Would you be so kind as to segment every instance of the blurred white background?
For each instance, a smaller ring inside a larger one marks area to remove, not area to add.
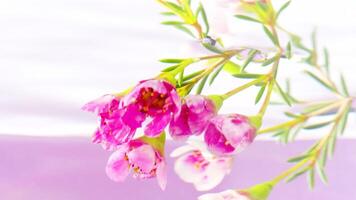
[[[120,91],[140,80],[154,76],[164,66],[157,61],[164,57],[187,57],[201,53],[195,46],[197,42],[192,41],[185,34],[160,24],[164,19],[159,13],[162,9],[154,0],[146,1],[98,0],[0,0],[0,134],[55,136],[90,136],[96,125],[96,117],[79,110],[84,103],[105,94]],[[352,0],[333,1],[329,0],[295,0],[283,14],[280,24],[308,38],[315,25],[318,29],[319,41],[324,46],[328,46],[331,57],[331,65],[335,68],[335,72],[344,72],[352,94],[356,96],[356,60],[354,54],[356,50],[356,1]],[[261,46],[267,40],[259,26],[253,27],[230,17],[225,18],[226,13],[214,9],[213,0],[202,0],[213,19],[223,18],[229,30],[237,36],[231,37],[226,36],[231,45],[250,44]],[[333,97],[329,93],[317,84],[299,74],[301,67],[283,62],[281,66],[280,78],[292,77],[294,95],[311,100],[317,100]],[[228,101],[222,112],[230,112],[234,111],[247,114],[255,112],[256,108],[253,104],[255,90],[249,90],[237,98]],[[229,90],[226,85],[233,86],[237,81],[227,75],[216,81],[214,92]],[[270,107],[267,124],[284,120],[277,115],[282,109]],[[356,118],[354,113],[350,118],[350,125],[344,137],[356,137]],[[316,137],[322,133],[307,133],[304,138]],[[337,82],[340,75],[336,74]]]

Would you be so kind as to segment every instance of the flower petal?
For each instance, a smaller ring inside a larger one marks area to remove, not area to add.
[[[142,144],[142,145],[136,148],[134,148],[130,151],[127,154],[129,161],[134,167],[138,167],[142,172],[147,173],[151,172],[154,167],[155,163],[156,155],[154,150],[151,146],[146,144]]]
[[[189,145],[183,145],[185,146],[181,146],[172,151],[173,152],[169,155],[174,158],[182,155],[192,151],[195,149],[193,146]]]
[[[125,146],[127,145],[123,145],[116,151],[110,155],[106,168],[106,173],[108,177],[114,181],[119,182],[124,181],[128,175],[129,173],[129,164],[127,159],[126,158],[126,152],[127,148]]]
[[[187,105],[189,108],[190,112],[189,119],[188,123],[192,133],[197,135],[202,133],[206,128],[210,119],[214,116],[216,111],[214,103],[209,99],[203,96],[197,95],[191,95],[193,96],[189,96],[186,100]]]
[[[171,115],[168,113],[166,114],[164,114],[156,116],[152,118],[151,122],[149,122],[146,126],[144,130],[145,135],[150,137],[154,137],[160,135],[160,134],[165,128],[167,126],[171,119]]]
[[[224,159],[219,161],[217,160],[211,161],[209,165],[207,167],[204,173],[204,175],[199,181],[194,183],[195,186],[198,191],[206,191],[212,189],[221,183],[221,182],[225,176],[230,170],[230,169],[226,166],[231,164],[225,162],[229,162],[229,161]]]
[[[200,181],[204,175],[205,165],[210,163],[206,162],[201,164],[203,164],[201,167],[199,161],[204,160],[201,156],[197,155],[192,152],[182,156],[178,158],[177,159],[175,163],[174,169],[177,175],[184,181],[190,183],[194,183]]]
[[[183,104],[181,110],[180,115],[174,117],[170,124],[169,129],[170,135],[171,135],[173,139],[185,139],[192,134],[192,133],[188,124],[189,118],[189,112],[188,108],[186,104]]]
[[[157,165],[156,174],[158,183],[162,190],[165,190],[167,183],[167,171],[166,164],[164,160],[160,161]]]
[[[82,110],[90,112],[99,113],[104,112],[108,112],[111,106],[113,106],[118,105],[119,101],[119,100],[116,96],[109,94],[108,94],[85,104],[82,108]]]
[[[142,123],[145,119],[145,117],[144,113],[140,112],[139,107],[135,104],[131,104],[127,106],[124,113],[123,114],[122,118],[123,122],[132,128],[135,129],[139,127],[141,127]]]
[[[225,191],[218,193],[210,193],[202,195],[198,197],[198,200],[251,200],[251,199],[245,196],[238,193],[237,191],[233,190],[225,190]]]
[[[234,151],[236,149],[228,143],[225,137],[221,132],[221,131],[217,129],[217,126],[213,124],[209,124],[208,127],[205,132],[204,138],[206,143],[207,143],[208,147],[209,150],[217,154],[221,154],[230,153]]]

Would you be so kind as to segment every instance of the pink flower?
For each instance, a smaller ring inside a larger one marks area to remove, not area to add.
[[[222,192],[218,193],[210,193],[202,195],[198,197],[198,200],[252,200],[252,199],[245,195],[235,190],[233,190],[229,189],[231,190],[226,190]]]
[[[209,124],[205,132],[204,138],[209,150],[212,152],[220,155],[225,154],[233,154],[241,151],[247,146],[252,143],[255,137],[256,129],[250,122],[248,117],[242,115],[236,114],[230,114],[226,115],[218,115],[211,119]]]
[[[113,95],[105,95],[97,99],[90,102],[83,106],[83,110],[96,113],[100,118],[100,125],[94,134],[92,139],[94,143],[101,143],[105,149],[110,150],[114,149],[116,146],[129,141],[133,137],[135,130],[124,124],[122,120],[121,121],[122,110],[119,109],[120,98]]]
[[[202,133],[205,129],[209,121],[216,113],[216,109],[214,103],[208,98],[204,96],[198,95],[190,95],[184,99],[184,102],[182,106],[180,114],[175,117],[171,122],[169,127],[171,136],[177,139],[181,138],[185,138],[191,135],[198,135]]]
[[[232,164],[232,157],[218,157],[211,154],[208,150],[204,148],[203,144],[196,144],[192,143],[189,145],[183,146],[178,148],[172,152],[171,157],[177,157],[175,164],[175,171],[180,178],[184,181],[189,183],[193,183],[195,187],[198,191],[203,191],[212,189],[216,186],[223,180],[224,176],[230,172]]]
[[[146,119],[149,119],[144,128],[145,135],[152,137],[158,136],[170,122],[173,115],[178,115],[181,107],[179,98],[174,86],[166,81],[162,80],[147,80],[141,82],[133,89],[131,93],[124,97],[120,106],[124,110],[122,118],[123,122],[133,129],[136,129],[142,126]]]
[[[200,200],[264,200],[268,199],[269,195],[273,188],[273,184],[270,182],[264,182],[245,189],[239,190],[226,190],[222,192],[218,193],[211,193],[202,195],[197,199]]]
[[[128,143],[120,145],[115,152],[113,152],[108,161],[106,168],[106,172],[109,178],[116,182],[120,182],[124,181],[129,174],[131,169],[132,169],[134,177],[144,179],[148,178],[157,177],[158,183],[160,187],[164,190],[166,186],[167,179],[166,172],[166,165],[163,155],[151,146],[139,140],[133,140]]]

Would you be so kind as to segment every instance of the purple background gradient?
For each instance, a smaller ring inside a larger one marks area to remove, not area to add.
[[[125,183],[116,183],[111,181],[106,177],[104,169],[109,153],[102,150],[100,146],[91,144],[89,139],[81,138],[47,138],[0,136],[0,145],[1,162],[0,167],[0,200],[7,200],[19,199],[30,200],[48,199],[52,200],[103,199],[145,200],[161,200],[165,199],[176,200],[194,200],[200,193],[195,190],[192,185],[184,183],[175,175],[172,168],[173,160],[168,158],[169,170],[168,185],[166,191],[160,191],[155,179],[143,181],[135,180],[130,177]],[[324,185],[317,179],[315,191],[309,190],[304,176],[289,184],[282,184],[275,188],[270,197],[271,200],[307,200],[311,199],[326,200],[356,200],[356,190],[353,182],[356,178],[356,161],[355,157],[356,149],[356,140],[340,140],[334,158],[329,163],[326,170],[329,180],[329,185]],[[290,166],[285,162],[288,157],[300,153],[312,143],[311,141],[300,141],[286,146],[266,141],[258,141],[241,154],[237,156],[234,165],[234,169],[213,192],[235,187],[243,188],[268,179]],[[168,148],[168,153],[177,145],[169,143]]]

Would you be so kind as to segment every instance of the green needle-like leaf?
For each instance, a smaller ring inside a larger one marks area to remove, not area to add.
[[[206,36],[208,34],[210,29],[208,19],[204,8],[202,4],[200,2],[197,12],[196,16],[197,14],[197,17],[200,12],[206,29],[205,32]]]
[[[292,55],[291,48],[291,44],[289,41],[286,48],[286,57],[289,59],[291,59]]]
[[[190,30],[186,27],[182,25],[176,24],[171,26],[175,27],[177,29],[182,31],[186,33],[192,37],[195,38],[195,37],[191,30]]]
[[[249,53],[247,58],[241,67],[242,67],[242,70],[243,72],[248,65],[253,59],[256,54],[258,51],[256,50],[251,50]]]
[[[310,189],[313,189],[315,184],[315,176],[314,169],[310,169],[308,172],[308,174],[307,178],[308,184]]]
[[[273,57],[269,59],[268,59],[262,63],[263,68],[265,66],[271,65],[270,64],[274,63],[275,59],[276,61],[276,56]]]
[[[257,104],[260,100],[264,93],[266,86],[267,85],[263,85],[260,89],[255,99],[255,104]]]
[[[276,19],[278,19],[279,15],[290,5],[291,1],[287,1],[287,2],[283,4],[279,10],[278,10],[276,15]]]
[[[262,23],[262,22],[258,20],[248,16],[242,15],[235,15],[236,18],[237,16],[237,18],[245,20],[254,22],[258,23]]]
[[[303,129],[315,129],[323,127],[328,125],[334,121],[326,121],[328,122],[324,122],[310,125],[303,127]]]
[[[259,78],[260,77],[264,75],[258,74],[253,74],[245,73],[241,73],[239,74],[234,74],[233,76],[237,78],[253,79]]]
[[[284,91],[282,89],[277,82],[275,82],[276,88],[277,88],[279,93],[285,102],[290,106],[291,106],[291,103],[288,97]]]
[[[333,103],[331,102],[328,102],[324,103],[320,103],[306,107],[302,112],[304,114],[308,114],[312,112],[316,111],[330,105],[331,104]]]
[[[310,154],[304,154],[306,155],[302,155],[290,158],[289,160],[288,158],[288,162],[294,163],[292,162],[298,162],[307,158],[310,157]]]
[[[337,134],[337,130],[335,129],[333,129],[331,134],[331,137],[328,142],[328,153],[329,157],[333,157],[332,156],[334,153],[336,144]]]
[[[225,66],[222,66],[218,68],[211,76],[209,83],[209,85],[213,85],[212,84],[218,75],[222,70],[224,67]]]
[[[180,63],[185,60],[183,59],[169,58],[166,58],[158,60],[163,63]]]
[[[305,169],[301,170],[294,174],[288,177],[287,177],[286,181],[287,183],[290,182],[300,176],[307,172],[309,168],[303,168]]]
[[[175,65],[168,67],[162,70],[162,72],[169,72],[174,70],[180,66],[178,65]]]
[[[181,86],[183,82],[184,74],[184,69],[179,73],[178,84],[180,86]]]
[[[284,112],[285,115],[292,118],[298,118],[301,116],[290,112]]]
[[[328,89],[334,92],[335,92],[335,88],[334,88],[320,78],[316,75],[309,71],[305,71],[305,73],[306,73],[315,80],[321,84]]]
[[[325,166],[328,158],[328,146],[326,146],[328,145],[324,146],[321,152],[320,160],[320,164],[323,166]]]
[[[221,54],[222,52],[220,49],[208,43],[202,43],[203,46],[213,52]]]
[[[350,110],[350,106],[348,106],[345,110],[340,119],[339,126],[340,134],[342,135],[344,133],[347,123],[348,117]]]
[[[329,73],[329,61],[330,63],[329,58],[329,54],[327,48],[324,48],[323,53],[324,51],[324,66],[326,70],[327,73]]]
[[[278,137],[284,134],[285,132],[285,130],[281,130],[283,131],[279,131],[272,135],[272,137]]]
[[[341,84],[343,93],[345,96],[349,96],[349,92],[347,86],[343,75],[341,73],[340,81],[341,79]]]
[[[170,10],[178,15],[179,15],[183,16],[185,14],[182,8],[178,5],[171,2],[165,2],[165,5],[170,9],[172,9]]]
[[[317,163],[316,161],[316,169],[317,173],[324,184],[327,184],[328,180],[326,175],[324,169],[323,165],[318,161]]]
[[[185,22],[175,21],[163,21],[165,22],[161,22],[161,24],[166,25],[183,25],[184,23]]]
[[[162,12],[159,14],[166,16],[174,16],[175,14],[171,12]]]
[[[199,70],[201,71],[194,72],[190,74],[188,74],[188,75],[183,77],[183,82],[187,81],[195,77],[205,71],[206,70]]]
[[[204,77],[200,82],[197,89],[196,94],[201,94],[202,91],[208,78],[208,75]]]
[[[272,33],[266,26],[263,26],[263,29],[266,34],[270,39],[273,43],[274,45],[278,45],[278,40],[277,39]]]

